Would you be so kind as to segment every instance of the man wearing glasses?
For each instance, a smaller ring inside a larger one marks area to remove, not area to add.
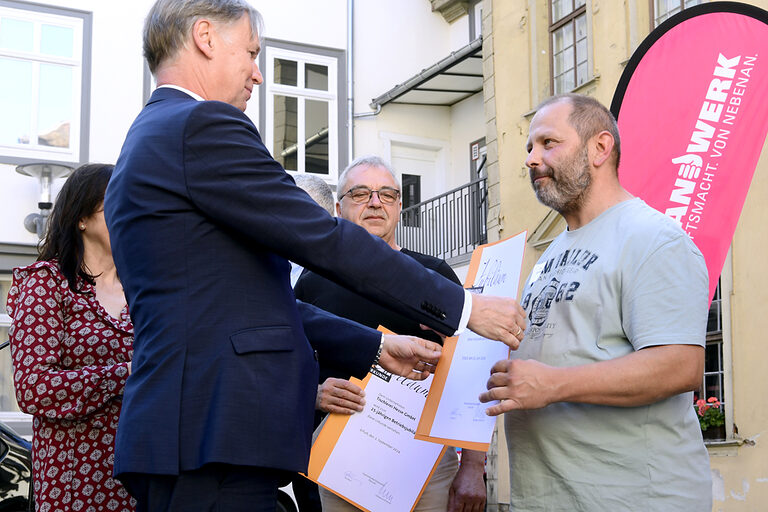
[[[364,228],[371,234],[379,237],[394,249],[409,256],[426,267],[459,284],[458,277],[444,260],[402,248],[396,243],[395,234],[402,206],[400,187],[391,167],[379,157],[368,156],[355,159],[341,174],[338,185],[337,215]],[[441,343],[441,338],[433,332],[423,330],[418,323],[379,305],[306,269],[297,282],[295,289],[297,299],[307,302],[340,316],[373,328],[382,325],[399,334],[415,335]],[[485,453],[463,450],[461,469],[458,469],[456,450],[449,447],[416,506],[415,511],[449,510],[482,511],[485,502],[484,463]],[[324,413],[352,414],[362,410],[365,402],[360,388],[347,380],[349,376],[327,366],[320,360],[320,383],[315,407]],[[320,490],[324,512],[353,511],[357,509],[328,491]],[[322,419],[318,414],[316,425]]]

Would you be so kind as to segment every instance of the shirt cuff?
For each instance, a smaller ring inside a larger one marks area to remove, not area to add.
[[[464,291],[465,297],[462,313],[457,330],[453,335],[458,336],[466,330],[468,324],[472,309],[472,295],[469,291],[465,289]]]

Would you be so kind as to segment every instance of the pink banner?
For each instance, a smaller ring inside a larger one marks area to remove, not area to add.
[[[650,34],[630,60],[618,87],[611,109],[617,117],[622,140],[622,157],[619,175],[624,187],[679,223],[703,253],[710,276],[710,299],[714,293],[741,210],[768,131],[768,12],[752,6],[730,2],[715,2],[691,8],[668,20]]]

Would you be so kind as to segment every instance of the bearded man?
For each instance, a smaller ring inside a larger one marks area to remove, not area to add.
[[[711,509],[711,484],[708,457],[692,405],[692,393],[702,382],[708,303],[708,278],[702,254],[676,223],[631,195],[619,184],[620,139],[615,119],[602,104],[586,96],[568,94],[550,98],[539,106],[530,126],[526,164],[538,200],[562,214],[569,227],[546,249],[526,281],[521,302],[528,316],[528,327],[519,349],[495,365],[481,401],[502,400],[487,411],[493,415],[504,414],[511,469],[511,508],[516,511],[564,510],[612,511],[703,511]]]

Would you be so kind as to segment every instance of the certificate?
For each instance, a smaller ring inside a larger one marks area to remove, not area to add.
[[[378,368],[374,373],[369,373],[363,381],[352,378],[352,382],[364,388],[366,404],[363,411],[352,415],[330,414],[312,447],[307,477],[361,509],[373,512],[386,511],[408,511],[413,509],[444,451],[444,446],[414,439],[414,433],[430,387],[432,376],[423,381],[415,381],[390,374]]]
[[[466,329],[460,336],[447,339],[434,376],[434,380],[416,431],[416,439],[487,452],[497,418],[486,416],[485,411],[491,404],[484,404],[479,401],[479,395],[486,390],[486,385],[492,365],[509,356],[509,348],[503,343],[486,339]],[[478,247],[473,253],[469,268],[465,287],[476,293],[517,298],[518,288],[527,231],[517,235],[495,243]]]

